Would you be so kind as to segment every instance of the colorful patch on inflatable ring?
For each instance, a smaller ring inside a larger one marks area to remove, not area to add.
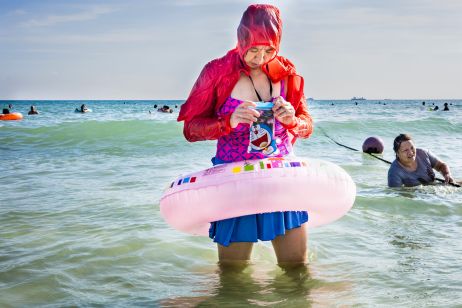
[[[0,120],[19,120],[23,119],[23,115],[21,113],[17,112],[13,113],[5,114],[0,114]]]
[[[174,228],[181,231],[197,235],[208,235],[209,222],[252,214],[282,211],[308,211],[310,219],[308,223],[308,227],[315,227],[335,221],[347,213],[353,205],[356,194],[356,186],[350,176],[340,167],[327,161],[292,157],[275,157],[258,160],[242,161],[219,165],[180,177],[171,183],[162,196],[160,202],[160,212],[167,223]]]

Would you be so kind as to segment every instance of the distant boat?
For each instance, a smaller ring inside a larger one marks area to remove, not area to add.
[[[352,98],[350,99],[352,100],[367,100],[363,97],[354,97]]]

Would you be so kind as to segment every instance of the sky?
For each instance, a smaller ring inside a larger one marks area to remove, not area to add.
[[[202,67],[211,60],[222,56],[236,45],[236,30],[243,12],[252,1],[190,0],[102,0],[98,1],[32,0],[0,0],[0,99],[8,100],[17,99],[186,99]],[[283,33],[280,54],[288,58],[296,65],[298,73],[305,78],[305,95],[317,99],[348,99],[361,96],[370,99],[462,99],[462,0],[288,0],[264,2],[280,7],[283,23]]]

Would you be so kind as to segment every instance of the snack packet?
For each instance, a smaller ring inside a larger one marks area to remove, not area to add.
[[[257,102],[256,110],[260,112],[260,117],[250,127],[250,134],[248,150],[249,153],[261,153],[267,156],[273,156],[279,153],[276,143],[276,138],[274,134],[274,124],[275,122],[273,112],[272,110],[273,104],[272,102]]]

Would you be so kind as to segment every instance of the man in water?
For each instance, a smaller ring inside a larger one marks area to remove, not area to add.
[[[28,115],[34,115],[39,114],[39,113],[34,105],[31,105],[30,110],[28,113]]]

